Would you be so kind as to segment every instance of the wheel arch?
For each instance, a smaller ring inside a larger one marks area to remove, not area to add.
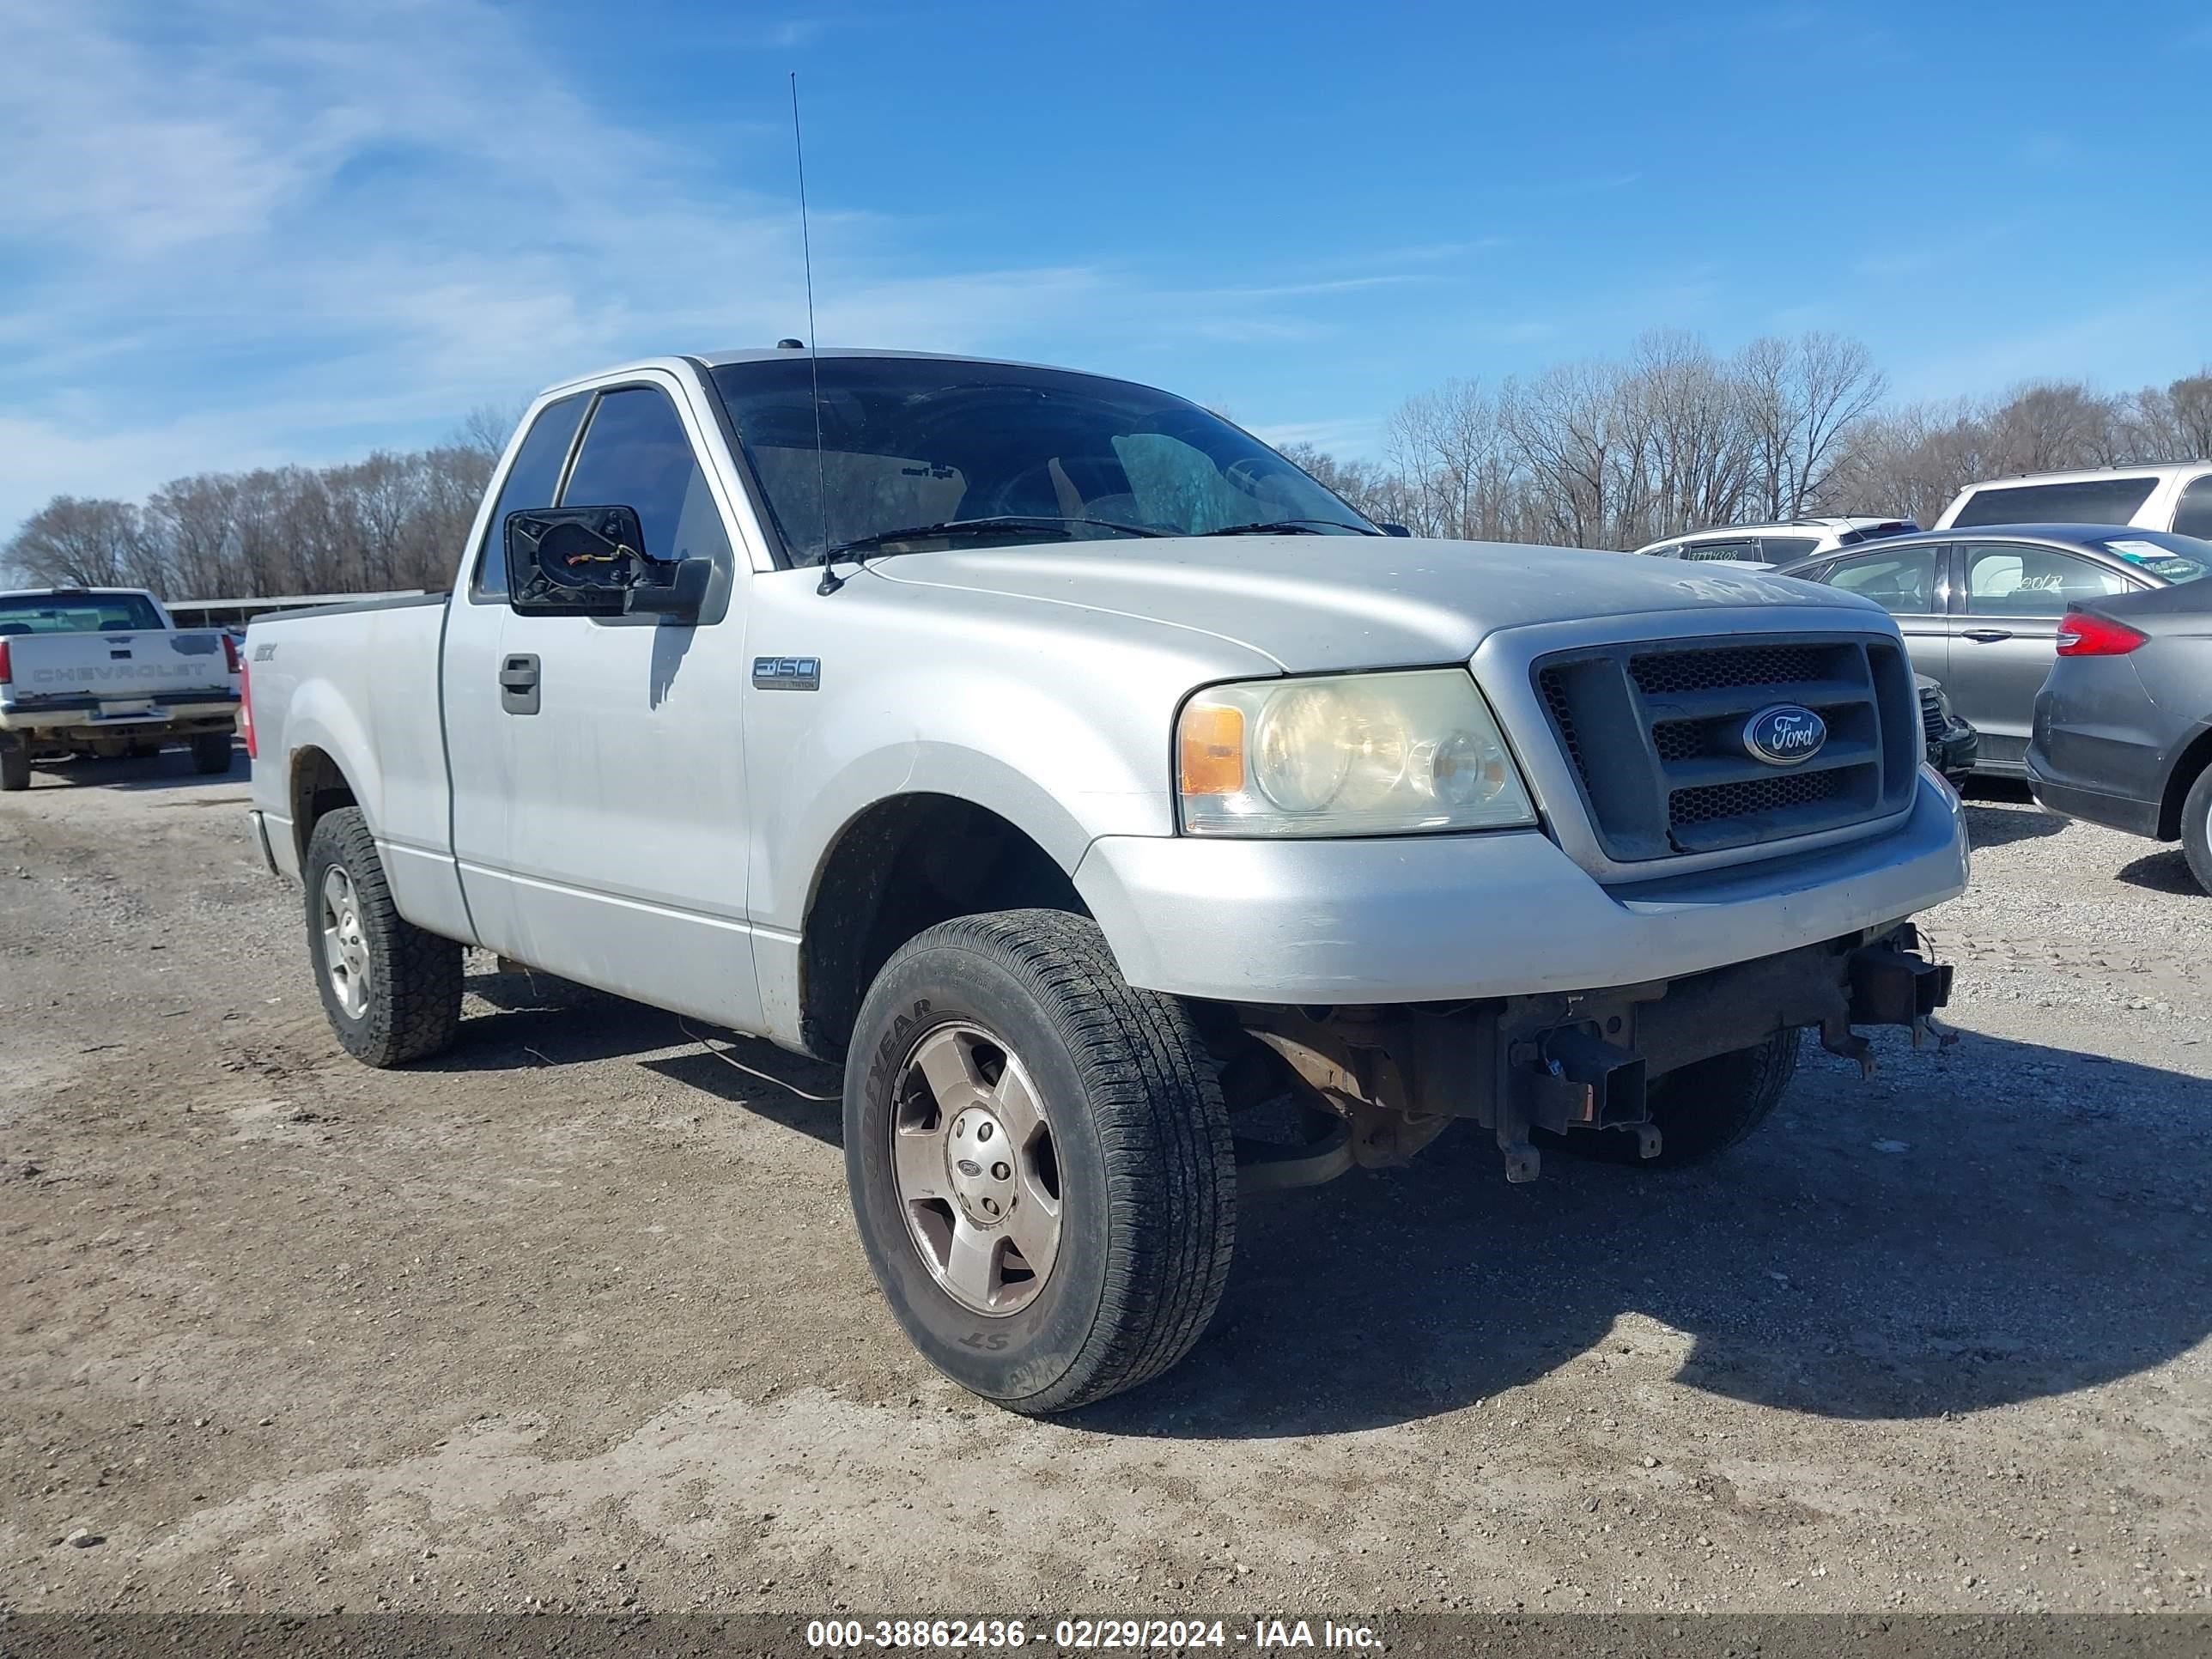
[[[309,744],[293,750],[289,757],[288,800],[292,821],[292,833],[301,867],[304,872],[307,853],[316,823],[329,813],[346,806],[362,806],[359,795],[338,760],[319,744]]]
[[[2212,724],[2195,735],[2170,770],[2162,799],[2158,827],[2158,839],[2167,842],[2179,840],[2182,832],[2181,815],[2186,798],[2199,775],[2212,763]]]
[[[847,819],[817,863],[809,890],[798,951],[799,1036],[808,1051],[829,1059],[842,1056],[867,987],[898,946],[927,928],[957,917],[1013,908],[1042,908],[1089,915],[1066,867],[1040,837],[996,809],[963,796],[935,791],[908,791],[874,801]]]

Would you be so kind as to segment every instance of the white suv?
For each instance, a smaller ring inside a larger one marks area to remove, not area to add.
[[[1950,503],[1933,527],[1938,530],[1996,525],[2078,523],[2124,526],[2212,538],[2212,460],[2023,475],[1967,485]]]
[[[1776,566],[1791,563],[1862,542],[1917,531],[1920,527],[1911,520],[1862,517],[1802,518],[1783,523],[1709,529],[1653,543],[1636,550],[1639,555],[1699,561],[1716,561]]]

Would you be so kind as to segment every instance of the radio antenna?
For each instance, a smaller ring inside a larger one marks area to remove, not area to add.
[[[789,72],[789,82],[801,222],[809,357],[817,454],[817,520],[823,544],[823,574],[818,591],[826,594],[843,584],[829,568],[830,528],[827,513],[826,468],[818,364],[818,349],[811,277],[811,237],[804,166],[803,140],[795,71]]]

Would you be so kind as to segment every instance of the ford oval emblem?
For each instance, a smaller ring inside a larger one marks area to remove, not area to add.
[[[1810,709],[1796,704],[1777,704],[1759,710],[1747,720],[1741,734],[1745,748],[1753,757],[1776,766],[1793,766],[1804,763],[1820,752],[1826,741],[1827,729],[1820,715]]]

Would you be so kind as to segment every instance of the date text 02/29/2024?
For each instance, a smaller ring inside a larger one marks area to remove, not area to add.
[[[1369,1650],[1381,1647],[1381,1638],[1370,1626],[1261,1615],[1241,1626],[1219,1620],[1060,1619],[1048,1626],[1017,1619],[861,1620],[850,1619],[809,1621],[805,1632],[809,1647],[825,1650],[1000,1650],[1036,1646],[1079,1651],[1216,1649],[1242,1646],[1259,1650]]]

